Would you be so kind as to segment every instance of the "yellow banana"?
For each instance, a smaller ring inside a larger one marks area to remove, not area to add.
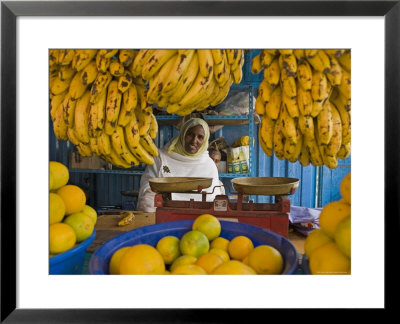
[[[118,49],[101,49],[97,51],[97,56],[102,56],[106,58],[111,58],[116,55],[117,55],[118,51]]]
[[[271,95],[269,102],[266,104],[265,109],[266,113],[271,119],[276,120],[279,116],[281,106],[282,102],[282,91],[280,87],[275,88],[275,89]]]
[[[238,67],[240,62],[243,58],[243,54],[242,50],[238,49],[230,49],[226,50],[228,62],[231,66],[231,71],[234,71]]]
[[[286,107],[289,114],[292,118],[296,118],[299,117],[299,107],[298,105],[296,96],[294,97],[290,97],[285,93],[283,91],[282,96],[282,103],[287,106]]]
[[[284,158],[284,148],[285,138],[282,132],[282,124],[280,119],[278,119],[275,123],[273,139],[274,147],[274,151],[275,155],[279,160],[283,160]]]
[[[91,96],[90,101],[91,103],[95,103],[98,99],[100,95],[103,91],[107,91],[107,88],[112,79],[110,72],[102,73],[99,72],[96,77],[96,78],[91,87]]]
[[[329,89],[326,74],[323,73],[318,71],[314,71],[312,75],[312,83],[311,92],[313,100],[317,101],[321,101],[327,98],[329,94]]]
[[[97,138],[95,137],[90,137],[89,142],[89,146],[91,150],[95,155],[99,156],[100,154],[100,153],[97,143]]]
[[[107,58],[103,56],[97,55],[95,61],[98,72],[104,73],[108,70],[111,60],[111,58]]]
[[[177,53],[177,49],[156,49],[149,57],[147,61],[143,64],[141,75],[143,79],[148,80],[154,76],[164,64],[165,63],[173,56]]]
[[[63,50],[58,50],[57,64],[63,66],[68,65],[71,63],[73,58],[75,54],[75,50],[71,49],[61,49]]]
[[[259,87],[258,92],[261,97],[261,98],[263,101],[263,103],[268,103],[274,90],[274,88],[264,79],[265,80],[261,81]]]
[[[343,49],[325,49],[324,52],[330,56],[337,58],[344,54],[345,50]]]
[[[307,56],[307,61],[310,63],[314,70],[324,73],[330,72],[328,71],[331,69],[329,56],[327,55],[325,51],[321,50],[318,50],[316,54],[312,56]]]
[[[297,93],[297,89],[295,77],[288,75],[285,69],[282,69],[281,72],[281,86],[283,91],[282,92],[286,94],[289,98],[295,98]]]
[[[266,115],[262,116],[260,131],[261,132],[261,136],[267,148],[272,151],[274,146],[274,140],[273,142],[274,136],[275,121],[270,118]]]
[[[347,99],[351,98],[351,73],[346,71],[347,70],[343,70],[342,74],[342,78],[340,83],[337,88],[338,88],[339,92]]]
[[[61,65],[58,71],[58,75],[60,79],[60,80],[64,81],[71,80],[72,78],[75,74],[75,72],[70,65]]]
[[[201,76],[205,78],[208,78],[213,72],[213,57],[211,51],[208,49],[198,49],[197,51],[199,66],[199,71]]]
[[[58,107],[63,101],[66,95],[67,95],[67,91],[64,92],[57,95],[53,96],[50,102],[50,112],[51,118],[53,121],[55,113]]]
[[[131,164],[127,162],[112,148],[111,149],[110,154],[108,157],[108,158],[112,164],[118,167],[123,168],[130,168],[131,166]]]
[[[122,67],[127,67],[131,65],[132,64],[134,59],[138,53],[138,50],[126,49],[121,49],[119,52],[118,58],[120,63],[124,66]]]
[[[107,89],[104,89],[99,95],[97,100],[95,103],[91,103],[91,104],[96,106],[97,108],[97,125],[96,130],[103,130],[106,118],[106,105]]]
[[[263,70],[264,66],[262,65],[261,58],[260,54],[254,56],[251,61],[251,71],[253,74],[257,74],[261,72]]]
[[[92,60],[96,54],[97,50],[90,49],[84,50],[80,50],[76,49],[75,52],[74,56],[71,63],[72,67],[75,71],[80,71],[84,69]]]
[[[127,70],[125,70],[123,74],[118,79],[118,90],[122,93],[123,93],[128,90],[128,89],[132,83],[133,79],[131,73]]]
[[[333,98],[332,100],[331,98],[331,103],[335,106],[338,111],[340,115],[342,126],[342,144],[346,145],[347,144],[351,142],[351,112],[346,110],[346,109],[342,101],[340,101],[335,98]]]
[[[297,129],[296,123],[294,119],[288,113],[286,105],[282,103],[281,108],[280,117],[282,121],[282,132],[286,139],[288,141],[292,143],[296,143],[297,139],[296,129]]]
[[[50,88],[50,91],[52,95],[58,95],[64,92],[69,88],[71,81],[71,79],[65,80],[61,80],[59,76],[57,76],[53,78]]]
[[[331,66],[330,70],[326,74],[327,77],[332,86],[337,86],[341,83],[342,79],[342,68],[339,63],[337,59],[333,56],[329,56],[330,60],[330,64]]]
[[[81,76],[82,84],[84,85],[88,85],[92,84],[95,80],[97,76],[98,71],[97,66],[95,61],[91,61],[82,71]]]
[[[255,110],[257,114],[263,116],[263,115],[267,113],[265,113],[265,105],[266,105],[263,100],[261,95],[259,94],[256,99],[255,106]]]
[[[139,142],[136,147],[132,148],[134,149],[130,151],[139,161],[144,163],[150,165],[154,164],[154,159],[143,147]]]
[[[131,84],[127,91],[123,93],[122,98],[122,104],[118,120],[118,125],[124,127],[127,125],[132,117],[135,116],[134,111],[137,105],[138,101],[137,92],[136,88],[134,84]]]
[[[158,156],[158,149],[149,134],[147,134],[140,136],[139,142],[143,147],[150,155],[154,157]]]
[[[286,72],[288,76],[294,77],[296,76],[297,68],[297,60],[294,54],[290,54],[288,55],[283,55],[279,56],[282,57],[282,66],[283,68]]]
[[[138,103],[137,107],[142,109],[142,110],[146,109],[148,105],[147,98],[147,93],[148,89],[143,86],[139,85],[136,85],[136,87],[138,98]]]
[[[140,109],[138,106],[135,110],[135,113],[138,120],[139,131],[139,135],[143,136],[143,135],[147,134],[150,128],[151,121],[152,107],[148,106],[144,109]]]
[[[76,135],[75,131],[74,129],[69,127],[67,130],[67,136],[69,141],[76,146],[79,145],[80,142]]]
[[[210,103],[211,106],[215,106],[222,102],[227,96],[229,92],[231,86],[233,82],[233,78],[229,75],[228,81],[226,82],[225,82],[224,86],[220,87],[219,88],[218,94]]]
[[[65,96],[65,97],[62,103],[63,115],[64,121],[68,126],[69,127],[73,127],[74,121],[75,108],[76,106],[77,101],[73,100],[72,99],[69,93]]]
[[[297,129],[296,132],[296,142],[294,143],[290,141],[286,140],[285,139],[284,148],[284,157],[290,162],[295,163],[297,160],[300,154],[302,147],[303,137],[299,129]]]
[[[130,151],[127,146],[125,141],[124,130],[121,126],[117,126],[115,131],[114,132],[111,136],[111,140],[112,146],[115,151],[124,161],[130,165],[139,165],[139,161],[138,160]]]
[[[312,116],[308,115],[304,115],[300,114],[298,120],[298,122],[299,128],[304,137],[306,137],[310,139],[313,139],[314,137],[314,120]]]
[[[79,142],[79,143],[76,147],[80,155],[84,157],[90,157],[94,154],[93,153],[90,148],[89,144],[84,144],[86,143]]]
[[[220,87],[224,86],[225,84],[229,79],[231,71],[230,67],[227,60],[227,57],[224,50],[222,54],[221,53],[222,59],[221,63],[217,64],[216,65],[214,61],[214,76],[217,82]]]
[[[338,111],[335,106],[331,103],[332,119],[332,136],[329,142],[326,147],[325,153],[329,156],[336,156],[341,146],[342,142],[342,125],[340,115]]]
[[[95,138],[97,137],[100,130],[98,128],[98,110],[97,103],[93,104],[90,104],[89,102],[90,107],[89,110],[88,127],[88,131],[89,135],[91,138]],[[100,154],[95,153],[98,155]]]
[[[274,56],[276,56],[280,54],[279,50],[277,49],[265,49],[263,50],[270,54]]]
[[[351,71],[351,52],[350,50],[346,50],[342,55],[338,57],[338,60],[340,64],[343,69],[350,73]]]
[[[312,89],[312,71],[311,67],[307,61],[303,61],[302,63],[298,64],[297,71],[297,78],[300,85],[303,89],[307,91]]]
[[[350,142],[345,144],[342,143],[342,144],[337,154],[337,158],[344,159],[345,159],[350,155],[351,151],[351,144]]]
[[[326,145],[330,142],[332,135],[333,128],[332,113],[331,103],[328,100],[323,107],[323,108],[316,118],[317,118],[317,129],[318,137],[321,143]]]
[[[316,54],[317,56],[317,54],[319,50],[317,49],[305,49],[305,54],[306,58],[310,57],[314,57]]]
[[[131,151],[132,152],[134,148],[138,145],[140,139],[139,130],[139,126],[137,122],[136,117],[133,117],[130,121],[128,125],[124,128],[126,144]]]
[[[115,59],[111,59],[109,67],[109,71],[112,76],[119,77],[123,74],[125,69],[123,64],[118,61],[118,59],[117,59],[113,58]]]
[[[131,73],[134,78],[140,77],[141,79],[142,75],[142,69],[144,65],[155,50],[153,49],[140,49],[130,66],[130,71]]]
[[[86,91],[82,97],[78,99],[76,104],[74,117],[74,126],[75,132],[79,141],[85,144],[89,143],[88,122],[89,117],[90,101],[89,102],[90,96],[90,92]]]
[[[274,88],[278,86],[279,84],[281,72],[280,73],[279,60],[278,58],[275,58],[267,68],[265,68],[264,73],[264,79]]]
[[[68,127],[65,122],[63,116],[62,104],[59,104],[54,113],[53,124],[53,129],[54,133],[59,140],[68,140],[67,131]]]
[[[106,155],[106,156],[111,154],[111,149],[112,149],[110,136],[108,135],[104,132],[102,132],[98,137],[98,143],[100,143],[99,147],[103,148],[102,149],[103,154]]]
[[[309,152],[309,156],[311,164],[314,166],[322,166],[323,164],[323,160],[317,143],[314,137],[313,139],[308,138],[304,138],[304,140],[306,144],[306,146]]]
[[[300,164],[304,167],[308,166],[310,163],[310,157],[308,149],[306,143],[305,138],[303,138],[302,144],[301,151],[298,157],[298,160]]]
[[[106,109],[106,121],[110,122],[113,126],[117,123],[120,110],[121,106],[122,93],[118,90],[118,81],[114,80],[110,82],[110,83],[107,90]],[[112,135],[110,134],[108,133],[108,135]]]
[[[72,79],[69,88],[69,93],[72,99],[75,100],[81,98],[86,91],[88,87],[88,85],[83,83],[82,75],[82,71],[76,73],[74,77]]]
[[[262,137],[261,132],[260,130],[258,133],[258,137],[259,143],[262,149],[266,155],[272,157],[273,151],[273,150],[267,147],[266,143]]]
[[[214,63],[214,65],[218,65],[223,62],[223,57],[225,54],[225,50],[223,49],[211,49],[211,53],[213,57]]]
[[[312,111],[313,103],[312,98],[311,91],[304,90],[303,87],[298,84],[297,89],[297,101],[300,115],[306,116],[310,115]]]
[[[305,54],[305,50],[303,49],[295,49],[294,48],[293,53],[295,56],[298,62],[299,63],[303,62],[306,58]]]
[[[232,68],[233,66],[232,64],[231,66],[231,74],[233,78],[233,82],[236,84],[239,84],[241,82],[243,75],[242,67],[244,62],[244,58],[239,64],[237,68],[235,69]]]
[[[320,100],[322,101],[316,100],[314,100],[312,104],[312,108],[311,115],[313,117],[317,117],[318,115],[322,110],[326,102],[326,100]]]
[[[157,137],[158,129],[158,123],[155,115],[152,112],[151,117],[151,121],[149,130],[149,134],[152,140],[153,140]]]
[[[280,49],[278,50],[281,55],[284,56],[288,55],[293,54],[293,49]]]
[[[265,50],[261,50],[260,55],[261,65],[265,68],[269,66],[272,62],[275,56],[264,49]]]

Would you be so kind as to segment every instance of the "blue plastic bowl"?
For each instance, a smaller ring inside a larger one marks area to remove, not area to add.
[[[89,262],[89,274],[109,274],[109,262],[114,252],[123,247],[139,244],[147,244],[155,246],[160,239],[165,236],[170,235],[176,236],[180,238],[187,232],[191,230],[194,220],[185,220],[181,221],[174,221],[141,227],[119,235],[106,242],[95,251]],[[284,261],[284,265],[283,274],[295,274],[297,270],[297,262],[298,258],[297,251],[291,242],[282,236],[257,226],[241,223],[226,221],[220,221],[221,225],[221,232],[220,236],[230,240],[237,236],[242,235],[249,237],[255,246],[262,245],[270,245],[277,249],[282,254]]]
[[[49,259],[49,272],[52,276],[52,274],[81,274],[82,272],[86,251],[89,245],[94,241],[96,234],[96,230],[94,230],[91,236],[77,245],[71,249],[67,251],[54,256]]]
[[[309,266],[309,260],[307,256],[305,255],[307,254],[303,254],[302,258],[301,267],[302,270],[304,274],[311,274],[311,272]]]

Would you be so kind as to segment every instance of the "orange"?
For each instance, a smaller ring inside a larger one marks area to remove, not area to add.
[[[88,205],[85,205],[82,210],[82,212],[89,216],[91,219],[94,225],[97,223],[97,213],[95,209]]]
[[[197,265],[204,269],[207,273],[208,274],[209,274],[218,266],[224,262],[224,260],[216,254],[208,252],[209,253],[204,254],[199,257],[195,263]]]
[[[65,185],[57,190],[57,194],[61,196],[61,197],[64,201],[66,208],[66,215],[79,212],[82,211],[86,203],[86,197],[84,191],[79,187],[75,185]]]
[[[323,230],[319,229],[314,229],[306,238],[304,242],[304,251],[308,258],[310,257],[314,250],[325,244],[330,243],[332,242],[332,238],[326,234]]]
[[[179,240],[177,237],[173,236],[165,236],[159,240],[156,246],[156,248],[160,253],[162,256],[164,260],[165,264],[172,264],[175,259],[179,257],[181,255],[180,250],[179,244]]]
[[[65,215],[65,205],[63,200],[58,194],[54,193],[49,193],[49,223],[52,224],[57,223],[62,221]]]
[[[218,237],[211,241],[210,248],[216,248],[224,250],[228,252],[228,250],[229,240],[225,238],[218,236],[220,237]]]
[[[195,264],[184,264],[186,265],[181,265],[175,268],[171,273],[173,275],[205,275],[207,274],[205,270],[199,266]]]
[[[342,180],[340,184],[340,192],[343,199],[349,204],[351,204],[351,172],[349,172]]]
[[[63,222],[66,224],[70,225],[74,230],[76,234],[76,238],[77,242],[81,242],[83,241],[92,235],[94,229],[94,225],[91,218],[87,215],[84,213],[80,212],[78,213],[74,213],[66,217]]]
[[[109,269],[109,273],[113,275],[117,275],[120,274],[120,268],[119,270],[120,264],[120,262],[122,258],[126,252],[130,247],[128,245],[127,247],[123,247],[114,252],[110,260]]]
[[[345,256],[339,249],[334,242],[323,245],[315,250],[312,254],[309,259],[309,264],[310,270],[312,274],[326,274],[333,275],[346,274],[350,274],[351,270],[351,263],[350,259]]]
[[[347,203],[340,201],[333,201],[324,206],[321,212],[319,219],[319,224],[321,229],[325,231],[326,234],[333,238],[336,227],[338,223],[346,217],[351,215],[351,206]]]
[[[221,231],[221,225],[219,221],[215,216],[208,214],[202,214],[196,218],[192,226],[192,230],[197,231],[199,231],[205,234],[210,241],[214,239],[220,235]]]
[[[67,184],[69,179],[69,171],[67,167],[63,164],[59,162],[55,161],[50,161],[49,164],[49,180],[50,190],[56,190],[63,186]]]
[[[230,259],[228,252],[227,252],[224,250],[216,248],[211,248],[209,251],[209,253],[212,253],[217,255],[222,258],[224,262],[229,261]]]
[[[239,260],[243,260],[254,248],[254,246],[252,242],[248,237],[244,236],[235,236],[230,242],[228,246],[228,252],[231,258],[232,259]]]
[[[259,245],[250,252],[248,256],[248,265],[252,268],[259,274],[281,274],[283,267],[283,258],[281,254],[278,250],[271,246],[267,245]]]
[[[181,255],[174,261],[170,267],[170,271],[172,271],[177,267],[181,265],[188,264],[193,264],[196,262],[197,258],[193,256],[189,255]]]
[[[240,261],[236,260],[230,260],[230,261],[222,263],[222,264],[215,268],[211,274],[218,275],[253,275],[257,274],[254,269],[253,269],[247,265]]]
[[[75,246],[76,240],[76,235],[72,227],[66,224],[62,223],[56,223],[50,225],[49,230],[49,244],[50,254],[56,254],[64,252],[70,249]]]
[[[206,235],[199,231],[189,231],[184,234],[180,241],[180,249],[182,254],[185,254],[195,256],[196,258],[205,253],[209,252],[209,241]]]
[[[334,235],[334,239],[336,243],[337,246],[344,255],[350,258],[351,256],[351,218],[352,217],[348,216],[339,223],[336,228]]]
[[[165,266],[164,261],[160,253],[153,246],[146,244],[138,244],[129,248],[125,253],[121,259],[120,264],[120,274],[143,274],[147,275],[164,274],[165,272]]]

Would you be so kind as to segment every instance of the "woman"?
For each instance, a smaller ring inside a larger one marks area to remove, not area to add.
[[[155,212],[154,201],[155,194],[151,189],[149,185],[149,179],[158,177],[202,177],[213,178],[211,187],[202,190],[212,192],[214,188],[213,194],[206,194],[207,201],[213,201],[216,195],[221,194],[220,188],[214,186],[219,186],[218,171],[215,164],[208,154],[208,140],[210,134],[208,124],[203,120],[199,118],[192,118],[185,122],[182,126],[178,135],[165,145],[163,149],[159,150],[159,156],[154,159],[156,163],[147,166],[141,179],[140,186],[137,209],[146,212]],[[179,194],[173,193],[171,198],[174,200],[188,200],[192,198],[195,200],[201,200],[201,194]]]

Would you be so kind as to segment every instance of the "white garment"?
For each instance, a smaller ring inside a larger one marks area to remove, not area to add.
[[[220,195],[221,193],[220,187],[215,188],[213,187],[220,185],[217,168],[214,162],[209,156],[207,149],[204,153],[197,157],[186,157],[177,153],[168,153],[169,142],[163,149],[159,150],[159,156],[154,159],[154,165],[147,165],[147,166],[141,178],[137,209],[138,210],[146,212],[155,212],[154,201],[155,194],[151,189],[149,183],[149,178],[172,177],[202,177],[213,178],[211,187],[203,189],[203,191],[212,192],[214,188],[214,192],[213,194],[207,194],[206,197],[207,201],[213,201],[216,195]],[[182,194],[172,193],[171,199],[176,200],[183,200],[187,201],[192,198],[197,201],[202,199],[202,194]]]

